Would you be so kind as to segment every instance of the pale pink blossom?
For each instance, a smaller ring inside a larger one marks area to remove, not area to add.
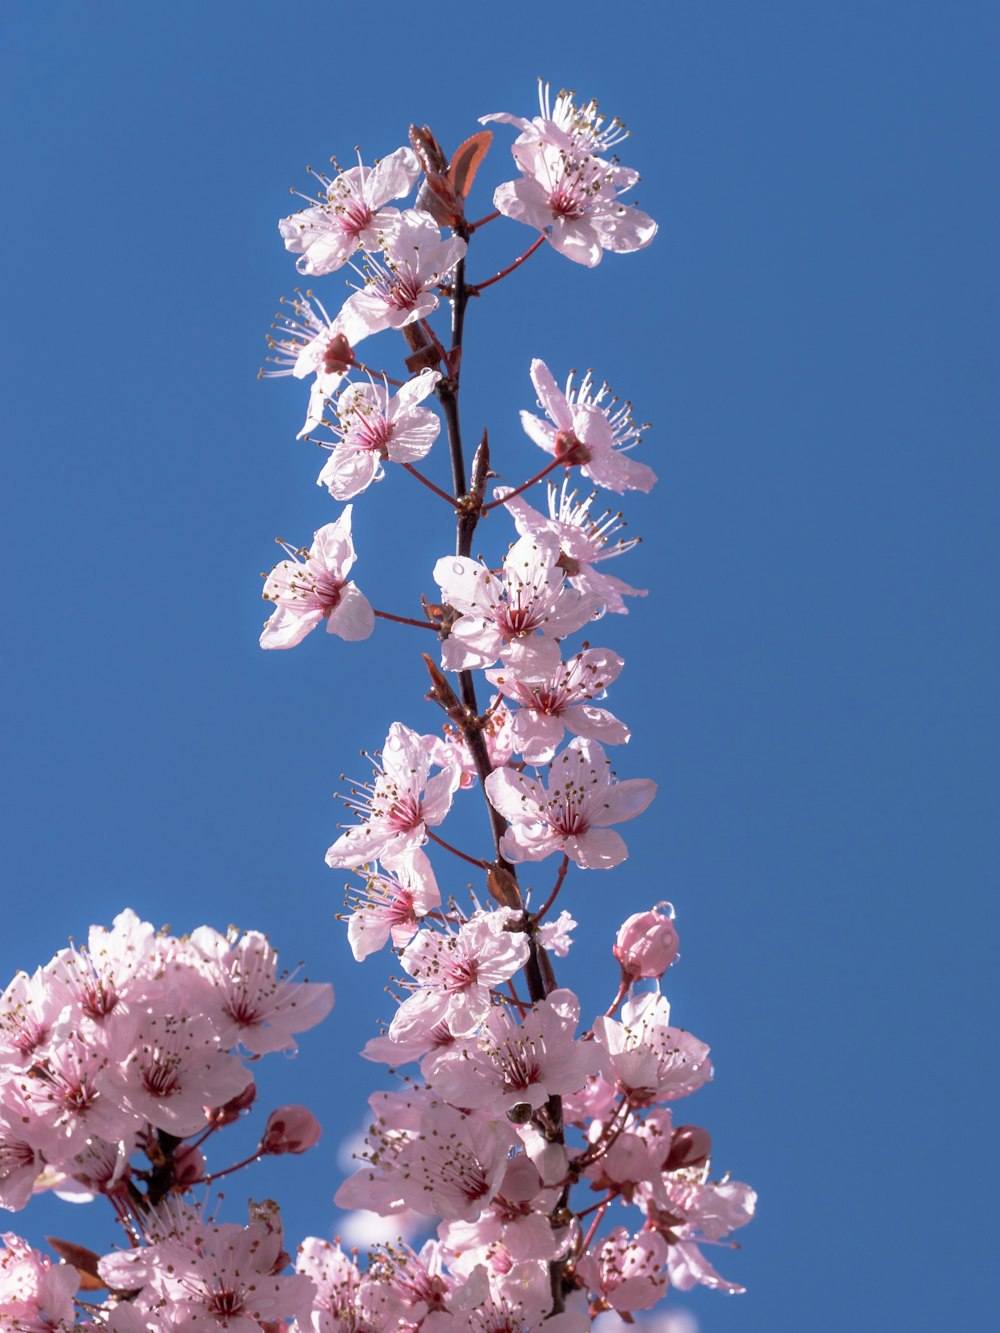
[[[108,1090],[103,1078],[110,1056],[90,1042],[85,1041],[68,1025],[56,1029],[44,1052],[34,1065],[15,1081],[30,1115],[39,1120],[45,1129],[54,1130],[62,1144],[56,1160],[65,1161],[83,1149],[88,1139],[95,1135],[112,1142],[130,1136],[136,1126],[136,1115]]]
[[[267,358],[268,366],[259,371],[259,379],[292,376],[300,380],[314,374],[306,420],[297,437],[305,437],[321,423],[327,403],[348,372],[353,358],[353,348],[344,335],[339,319],[331,319],[321,302],[310,292],[296,291],[294,297],[280,299],[289,309],[278,312],[267,340],[271,355]]]
[[[406,1204],[420,1213],[448,1220],[476,1218],[497,1192],[507,1167],[509,1153],[519,1142],[513,1128],[506,1122],[464,1112],[436,1103],[423,1117],[419,1132],[402,1147],[397,1163],[400,1193]]]
[[[365,1209],[386,1216],[405,1213],[411,1206],[403,1196],[402,1177],[404,1170],[403,1153],[412,1142],[420,1137],[426,1111],[438,1105],[429,1089],[409,1088],[402,1092],[377,1092],[368,1099],[372,1117],[367,1126],[363,1143],[354,1154],[363,1164],[344,1181],[335,1193],[334,1202],[341,1209]]]
[[[337,401],[337,422],[328,424],[336,439],[330,457],[319,475],[318,484],[325,485],[335,499],[346,500],[362,492],[373,482],[383,478],[383,461],[411,463],[423,458],[431,448],[440,431],[440,420],[432,410],[418,406],[434,389],[441,377],[438,372],[426,370],[402,386],[395,395],[390,395],[387,385],[352,383],[345,388]]]
[[[633,1236],[624,1227],[618,1226],[576,1262],[576,1271],[591,1290],[619,1312],[649,1309],[664,1295],[668,1285],[667,1267],[668,1247],[662,1236],[655,1232],[644,1230]]]
[[[61,1017],[70,1011],[73,997],[66,984],[46,970],[37,969],[33,975],[18,971],[0,998],[0,1069],[28,1069],[36,1062],[36,1053],[44,1048]]]
[[[491,991],[506,983],[528,961],[529,947],[526,934],[515,927],[517,914],[505,908],[489,912],[478,911],[454,933],[421,930],[400,955],[401,964],[414,981],[414,991],[397,1010],[388,1033],[393,1038],[409,1037],[417,1030],[426,1032],[442,1022],[456,1035],[466,1035],[474,1031],[488,1015],[492,1004]]]
[[[441,302],[435,290],[465,254],[467,242],[456,236],[444,237],[432,217],[425,212],[410,209],[401,213],[384,241],[382,261],[367,255],[362,274],[366,284],[349,296],[341,311],[340,326],[352,345],[364,337],[388,328],[399,329],[431,314]]]
[[[635,424],[630,403],[620,401],[611,395],[607,384],[596,385],[589,370],[577,387],[572,372],[564,390],[559,389],[548,367],[538,358],[531,363],[531,378],[548,421],[526,411],[520,412],[523,429],[537,445],[555,458],[565,459],[567,467],[579,464],[582,473],[599,486],[620,493],[630,490],[648,492],[656,481],[656,475],[651,468],[628,457],[627,453],[640,442],[642,428]]]
[[[567,956],[572,943],[570,933],[578,924],[565,908],[554,920],[545,922],[538,927],[537,934],[539,942],[544,949],[560,958]]]
[[[401,723],[395,721],[390,728],[372,784],[358,784],[347,804],[359,815],[361,822],[345,831],[326,853],[327,864],[332,867],[354,868],[378,859],[392,859],[420,846],[425,839],[427,827],[439,824],[447,815],[460,780],[460,772],[437,737],[420,735]],[[431,766],[442,766],[441,771],[431,776]]]
[[[281,220],[278,225],[287,250],[300,256],[295,267],[304,275],[321,276],[339,269],[357,249],[378,249],[398,218],[398,210],[383,208],[390,200],[402,197],[409,193],[421,171],[419,160],[409,147],[401,147],[369,168],[360,163],[330,179],[321,175],[317,177],[324,188],[325,199]]]
[[[357,1304],[360,1311],[378,1333],[421,1328],[425,1317],[432,1312],[443,1309],[454,1284],[444,1268],[441,1243],[429,1239],[418,1253],[406,1244],[384,1244],[372,1253],[369,1267],[363,1278]]]
[[[251,1080],[251,1074],[237,1058],[222,1049],[213,1023],[206,1016],[177,1014],[159,1010],[138,1014],[117,1036],[117,1048],[111,1064],[97,1079],[97,1087],[132,1113],[138,1119],[181,1138],[197,1132],[206,1126],[205,1106],[220,1106],[243,1090]]]
[[[639,543],[640,538],[612,540],[624,525],[621,513],[605,512],[595,517],[590,513],[597,491],[577,502],[577,491],[569,491],[569,480],[565,479],[560,488],[549,482],[547,489],[548,516],[536,510],[521,495],[508,498],[510,487],[497,487],[494,491],[495,498],[503,499],[520,536],[534,536],[547,531],[558,539],[560,550],[558,563],[565,572],[572,586],[601,600],[609,613],[628,614],[623,598],[627,596],[647,596],[646,590],[636,588],[596,567],[600,563],[626,553]]]
[[[239,1046],[256,1055],[278,1050],[293,1050],[297,1047],[293,1034],[312,1028],[328,1015],[334,1003],[334,990],[329,983],[298,982],[278,972],[278,953],[262,933],[251,931],[241,935],[233,929],[226,936],[207,927],[199,927],[190,938],[199,955],[198,972],[209,984],[202,1000],[202,1011],[210,1018],[224,1050]]]
[[[357,1299],[361,1281],[361,1275],[355,1262],[341,1250],[340,1244],[308,1236],[299,1246],[295,1267],[297,1273],[310,1279],[315,1291],[310,1312],[298,1318],[292,1325],[293,1333],[346,1333],[357,1329]]]
[[[649,992],[623,1005],[621,1021],[601,1016],[594,1024],[594,1035],[604,1052],[603,1076],[610,1082],[615,1082],[633,1105],[640,1106],[656,1101],[670,1101],[689,1095],[713,1076],[708,1047],[686,1031],[670,1026],[670,1005],[663,994]]]
[[[530,119],[507,113],[494,113],[479,117],[480,123],[500,122],[515,126],[523,132],[517,142],[541,141],[570,153],[601,154],[611,151],[629,135],[627,128],[617,117],[605,118],[594,98],[577,104],[575,92],[562,90],[552,99],[550,85],[539,79],[539,115]]]
[[[456,1290],[448,1305],[448,1312],[432,1313],[423,1322],[420,1333],[505,1333],[584,1333],[592,1327],[589,1317],[582,1311],[566,1311],[552,1316],[552,1293],[548,1265],[541,1261],[516,1264],[503,1275],[491,1273],[483,1266],[478,1266]]]
[[[494,193],[494,207],[504,215],[538,230],[561,255],[590,268],[600,263],[605,249],[621,253],[637,251],[651,244],[658,226],[645,212],[621,202],[620,195],[634,184],[638,176],[590,153],[569,151],[545,139],[521,137],[511,149],[522,176],[499,186]]]
[[[559,1198],[560,1188],[545,1185],[534,1163],[523,1153],[509,1159],[497,1192],[486,1208],[475,1219],[449,1221],[438,1228],[442,1242],[449,1254],[449,1268],[454,1275],[466,1275],[480,1263],[492,1264],[492,1260],[502,1252],[505,1262],[532,1260],[551,1261],[564,1253],[572,1238],[570,1227],[553,1228],[549,1217]]]
[[[433,869],[425,853],[417,847],[379,871],[372,869],[366,876],[365,889],[349,894],[348,903],[352,910],[348,922],[348,938],[355,960],[360,961],[381,948],[391,939],[395,947],[402,948],[411,940],[418,929],[420,919],[440,905],[441,899]]]
[[[512,721],[512,734],[516,748],[530,764],[544,764],[551,760],[566,731],[608,744],[622,744],[630,740],[629,728],[607,710],[592,703],[605,695],[607,685],[616,679],[624,664],[622,659],[610,650],[585,648],[566,661],[562,661],[558,646],[550,640],[541,640],[525,661],[485,672],[487,678],[504,696],[521,705]]]
[[[548,789],[540,781],[508,768],[492,773],[485,784],[491,803],[508,821],[510,826],[502,839],[502,853],[513,861],[537,861],[561,850],[582,868],[611,869],[627,857],[625,842],[609,825],[633,818],[644,811],[654,797],[657,785],[646,778],[615,782],[602,747],[595,741],[576,739],[551,762]]]
[[[348,505],[336,521],[317,530],[311,550],[297,552],[285,546],[290,558],[279,563],[271,572],[264,585],[263,598],[277,605],[260,638],[261,647],[268,649],[293,647],[325,619],[328,632],[350,641],[368,638],[374,627],[374,614],[366,596],[346,577],[356,558],[351,532],[352,505]]]
[[[422,1069],[426,1078],[442,1099],[456,1106],[482,1108],[495,1107],[505,1112],[522,1103],[538,1110],[551,1096],[576,1093],[600,1066],[601,1054],[593,1043],[573,1039],[579,1020],[579,1000],[570,990],[555,990],[545,999],[534,1004],[518,1023],[500,1007],[489,1014],[475,1039],[459,1044],[424,1062]]]
[[[35,1250],[24,1240],[13,1233],[0,1234],[0,1329],[17,1333],[68,1333],[75,1327],[74,1298],[80,1279],[76,1269],[68,1265],[53,1265],[48,1257]]]
[[[445,601],[459,613],[442,648],[442,665],[450,671],[491,666],[500,656],[519,648],[523,657],[537,645],[540,635],[557,639],[577,630],[600,613],[599,602],[564,585],[564,572],[558,565],[558,544],[552,536],[545,535],[520,539],[508,550],[501,579],[480,562],[461,556],[441,557],[434,567],[434,577]]]

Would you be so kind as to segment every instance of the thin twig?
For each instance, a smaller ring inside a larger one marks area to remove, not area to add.
[[[420,628],[431,629],[438,633],[439,627],[432,622],[428,621],[423,621],[408,617],[397,615],[373,608],[373,614],[377,617],[398,623],[409,625]]]
[[[458,507],[454,498],[423,475],[413,465],[403,462],[402,467],[406,470],[426,487],[445,500],[448,504],[454,508]]]
[[[557,467],[566,465],[563,459],[555,458],[534,476],[520,485],[500,499],[495,500],[483,506],[482,512],[485,513],[504,504],[509,500],[519,495],[543,479]]]
[[[540,234],[534,243],[508,266],[490,278],[481,283],[470,286],[469,290],[471,294],[477,295],[481,292],[515,271],[522,264],[539,248],[546,238],[544,234]]]

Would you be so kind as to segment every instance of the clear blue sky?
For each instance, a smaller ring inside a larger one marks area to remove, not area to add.
[[[297,282],[274,225],[309,164],[391,151],[416,119],[453,147],[486,111],[533,112],[536,74],[596,97],[634,129],[622,156],[644,173],[637,199],[662,225],[653,249],[585,272],[546,250],[471,313],[466,418],[527,467],[516,411],[531,404],[528,360],[596,367],[655,424],[644,456],[662,476],[653,495],[627,500],[631,529],[646,538],[622,574],[652,595],[604,636],[628,661],[613,703],[636,733],[618,771],[660,781],[658,805],[631,828],[632,860],[616,875],[576,875],[565,891],[591,943],[559,975],[585,988],[621,915],[668,896],[677,904],[684,956],[669,986],[677,1020],[714,1046],[717,1081],[684,1108],[714,1132],[717,1163],[760,1189],[760,1218],[719,1266],[751,1289],[745,1298],[685,1297],[707,1333],[979,1330],[993,1326],[990,1153],[995,1126],[994,1028],[985,1021],[995,950],[997,345],[997,5],[873,0],[532,5],[248,4],[6,3],[0,16],[5,159],[3,532],[7,541],[3,980],[126,905],[181,932],[204,921],[266,929],[289,961],[337,984],[339,1005],[296,1062],[275,1061],[271,1100],[313,1100],[328,1126],[317,1154],[230,1188],[234,1209],[249,1190],[285,1199],[290,1236],[331,1230],[337,1138],[357,1123],[381,1072],[352,1056],[386,1006],[382,960],[356,969],[337,921],[343,877],[322,864],[339,815],[330,794],[396,718],[430,731],[413,634],[383,626],[359,648],[315,635],[292,654],[259,652],[259,572],[274,562],[276,534],[299,543],[338,509],[314,484],[317,451],[294,440],[304,409],[301,385],[254,381],[274,303]],[[358,580],[390,610],[410,605],[451,538],[435,507],[394,477],[357,505]],[[86,1239],[87,1214],[50,1203],[12,1223]],[[502,127],[481,188],[511,175]],[[511,255],[528,233],[510,224],[495,245]]]

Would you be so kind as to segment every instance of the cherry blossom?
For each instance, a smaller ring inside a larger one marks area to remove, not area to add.
[[[463,1112],[439,1103],[425,1113],[418,1133],[402,1146],[397,1163],[400,1193],[405,1203],[418,1212],[448,1220],[460,1219],[469,1220],[477,1216],[497,1193],[507,1167],[509,1153],[517,1144],[517,1135],[507,1122]]]
[[[516,1265],[501,1277],[492,1274],[482,1265],[475,1268],[449,1302],[448,1313],[432,1313],[422,1322],[422,1333],[456,1333],[459,1328],[474,1333],[584,1333],[592,1325],[586,1314],[580,1311],[551,1314],[552,1294],[547,1265],[542,1262],[524,1262]]]
[[[655,1100],[673,1100],[692,1093],[712,1076],[708,1047],[686,1031],[670,1026],[670,1007],[664,995],[650,992],[623,1005],[621,1022],[608,1017],[599,1017],[594,1026],[594,1034],[605,1053],[602,1072],[606,1079],[617,1083],[633,1105],[645,1105]]]
[[[361,164],[344,171],[331,180],[318,177],[325,189],[325,202],[313,205],[280,220],[279,227],[286,249],[301,256],[295,263],[299,273],[320,277],[339,269],[359,247],[366,250],[380,248],[383,238],[393,227],[399,211],[383,208],[389,201],[409,194],[421,170],[420,163],[410,147],[401,147],[370,168]]]
[[[296,552],[286,546],[290,558],[279,563],[267,577],[262,596],[277,605],[260,638],[261,647],[270,649],[294,647],[313,629],[325,620],[327,631],[347,640],[367,639],[374,627],[374,614],[367,599],[347,576],[356,559],[351,532],[352,506],[348,505],[336,521],[317,530],[310,551]]]
[[[335,1333],[337,1329],[356,1330],[357,1297],[362,1278],[356,1263],[343,1252],[339,1244],[308,1236],[299,1246],[295,1267],[296,1273],[305,1276],[312,1282],[315,1292],[309,1313],[296,1319],[292,1326],[293,1333]]]
[[[381,948],[391,939],[394,947],[403,948],[418,930],[420,919],[440,905],[441,899],[432,867],[424,852],[417,847],[388,865],[383,861],[383,870],[366,874],[365,890],[351,894],[347,903],[352,909],[348,923],[348,938],[355,960],[360,961]]]
[[[648,492],[656,481],[656,475],[650,467],[625,456],[641,439],[641,428],[634,423],[630,402],[619,403],[604,382],[597,387],[589,370],[576,387],[573,374],[569,376],[565,390],[560,390],[545,363],[536,358],[531,364],[531,378],[541,406],[548,416],[548,422],[527,411],[520,412],[523,429],[537,445],[555,458],[566,459],[566,466],[579,465],[582,473],[599,486],[620,493],[630,490]]]
[[[545,535],[520,539],[512,546],[504,560],[502,580],[482,563],[463,556],[441,557],[434,566],[434,577],[446,602],[459,613],[442,648],[442,665],[450,671],[489,666],[515,646],[520,648],[522,657],[532,651],[542,635],[558,639],[577,630],[601,612],[597,601],[564,585],[564,572],[558,565],[558,547],[554,538]]]
[[[455,1106],[510,1109],[522,1103],[536,1110],[552,1096],[575,1093],[582,1087],[588,1076],[597,1072],[602,1058],[594,1043],[573,1040],[579,1020],[579,1000],[570,990],[557,990],[533,1006],[519,1023],[499,1008],[489,1015],[475,1040],[463,1042],[424,1062],[423,1074],[441,1098]]]
[[[641,1231],[633,1237],[625,1227],[618,1226],[576,1263],[577,1273],[607,1305],[620,1312],[650,1309],[666,1291],[668,1280],[665,1268],[669,1252],[666,1243],[656,1232]]]
[[[353,360],[353,348],[344,335],[339,319],[331,319],[321,302],[310,292],[297,291],[292,298],[281,298],[282,305],[289,308],[278,312],[267,340],[271,354],[258,374],[260,379],[290,376],[301,379],[316,375],[311,387],[306,419],[296,438],[305,437],[322,422],[326,405],[348,372]]]
[[[329,459],[319,475],[318,484],[325,485],[335,499],[346,500],[364,491],[373,482],[382,478],[384,460],[409,464],[423,458],[431,448],[440,431],[440,420],[434,412],[418,406],[434,389],[441,377],[438,372],[426,370],[403,386],[391,397],[387,386],[374,383],[349,385],[337,400],[337,423],[329,426],[337,438]]]
[[[419,210],[407,210],[400,214],[390,233],[382,238],[383,260],[368,255],[362,274],[366,284],[347,298],[340,315],[341,330],[353,345],[364,337],[389,328],[400,329],[433,313],[440,303],[435,289],[465,255],[467,242],[458,237],[443,238],[434,218]]]
[[[27,1242],[9,1231],[0,1235],[3,1247],[0,1251],[0,1330],[9,1330],[13,1333],[55,1333],[64,1329],[68,1333],[75,1325],[73,1299],[80,1282],[76,1269],[68,1265],[53,1266],[48,1258],[32,1248]]]
[[[487,678],[505,696],[521,705],[512,721],[512,735],[516,747],[530,764],[544,764],[551,760],[566,730],[608,744],[623,744],[629,740],[629,729],[608,711],[594,705],[591,701],[604,695],[607,685],[617,678],[624,664],[618,655],[606,649],[584,649],[565,662],[561,659],[558,646],[550,640],[542,640],[523,663],[485,672]]]
[[[522,132],[518,142],[538,141],[548,143],[570,154],[581,152],[593,154],[607,153],[628,137],[629,131],[616,116],[608,120],[602,115],[596,99],[576,104],[574,91],[560,90],[553,103],[550,85],[539,78],[539,97],[540,115],[529,119],[509,113],[494,113],[479,117],[480,123],[501,122],[517,126]]]
[[[293,1034],[310,1029],[328,1015],[334,1003],[333,987],[327,983],[298,982],[278,975],[278,955],[265,936],[258,932],[221,934],[204,926],[192,933],[191,942],[201,956],[197,969],[209,984],[202,1000],[203,1012],[209,1016],[225,1050],[239,1045],[252,1054],[296,1048]]]
[[[605,249],[621,253],[637,251],[651,244],[658,226],[645,212],[621,202],[620,195],[637,181],[636,175],[587,152],[568,151],[545,139],[520,138],[511,149],[522,176],[496,188],[493,204],[503,215],[536,228],[561,255],[590,268],[600,263]]]
[[[492,1007],[491,991],[509,980],[527,962],[529,947],[525,934],[517,928],[516,913],[503,909],[491,912],[478,912],[455,933],[421,930],[400,955],[400,962],[416,984],[412,995],[401,1004],[390,1025],[389,1036],[396,1039],[413,1035],[415,1029],[426,1032],[442,1022],[456,1035],[470,1034],[483,1022]]]
[[[374,783],[360,785],[354,789],[349,804],[361,817],[361,824],[346,830],[327,852],[326,861],[330,867],[354,868],[377,859],[393,858],[420,846],[425,838],[427,827],[439,824],[447,814],[460,779],[460,772],[437,737],[422,736],[396,721],[391,727],[382,752]],[[430,776],[432,764],[440,766],[442,771]]]
[[[492,773],[485,783],[491,803],[511,823],[501,842],[504,855],[514,861],[537,861],[561,850],[582,868],[610,869],[625,859],[628,851],[621,837],[609,825],[633,818],[644,811],[654,797],[657,785],[646,778],[614,782],[609,763],[599,742],[577,738],[551,762],[548,789],[539,781],[507,768]]]
[[[573,587],[602,600],[608,613],[628,614],[624,596],[647,596],[646,590],[635,588],[618,578],[595,568],[597,564],[626,553],[639,543],[639,538],[611,540],[623,525],[621,514],[607,512],[595,517],[589,512],[598,492],[593,492],[578,503],[576,491],[570,491],[568,479],[558,488],[550,483],[547,488],[548,517],[536,510],[521,496],[511,496],[509,487],[497,487],[493,494],[504,502],[521,536],[534,536],[548,531],[558,538],[560,549],[558,563],[565,571]]]

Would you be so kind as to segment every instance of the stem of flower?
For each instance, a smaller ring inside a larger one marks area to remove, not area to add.
[[[510,492],[501,499],[494,500],[483,506],[482,512],[485,513],[505,503],[528,489],[551,473],[557,467],[566,465],[563,459],[555,458],[534,476]]]
[[[487,869],[488,863],[479,858],[474,857],[463,852],[440,837],[428,828],[426,831],[428,837],[442,847],[457,856],[480,869]]]
[[[540,234],[534,243],[508,266],[492,277],[478,284],[469,287],[470,294],[477,295],[514,271],[529,258],[542,244],[546,238],[544,234]]]
[[[554,888],[540,910],[532,914],[531,919],[536,925],[540,923],[557,898],[567,874],[569,863],[569,857],[565,854],[559,869]]]
[[[495,210],[472,223],[468,224],[469,233],[471,233],[501,216],[499,210]]]
[[[425,486],[437,495],[445,500],[448,504],[454,508],[458,507],[454,498],[423,475],[413,465],[404,462],[400,465]]]
[[[423,621],[408,617],[393,614],[373,608],[374,616],[398,623],[434,630],[436,633],[439,627],[430,621]]]

